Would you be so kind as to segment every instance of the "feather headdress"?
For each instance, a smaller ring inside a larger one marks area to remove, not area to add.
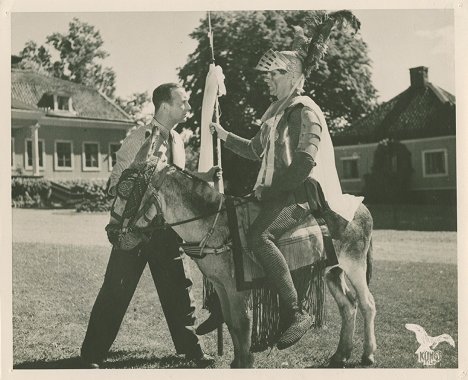
[[[315,11],[306,19],[305,26],[308,33],[311,37],[306,36],[305,30],[299,26],[293,26],[295,33],[291,51],[275,51],[271,49],[262,56],[256,67],[257,70],[264,71],[270,71],[280,69],[307,77],[313,69],[315,69],[327,51],[329,38],[334,27],[346,25],[351,27],[356,34],[360,27],[360,21],[348,10],[339,11],[328,13],[324,11]]]
[[[310,73],[316,67],[327,51],[329,38],[333,28],[336,26],[341,27],[345,25],[351,27],[356,34],[360,27],[360,22],[352,12],[348,10],[339,11],[328,13],[324,11],[315,11],[306,21],[306,25],[310,31],[311,37],[307,38],[302,27],[297,26],[293,27],[295,31],[295,36],[293,44],[293,50],[296,50],[303,60],[303,65],[304,75],[307,77]]]

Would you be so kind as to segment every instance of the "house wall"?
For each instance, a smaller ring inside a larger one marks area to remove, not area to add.
[[[443,190],[456,189],[456,140],[455,136],[447,136],[445,137],[432,138],[417,140],[413,140],[403,141],[410,151],[413,157],[411,157],[414,171],[412,179],[412,190],[418,191],[425,190]],[[423,151],[437,150],[442,149],[446,151],[447,163],[447,174],[439,176],[423,176]]]
[[[85,127],[73,127],[41,125],[38,131],[38,136],[39,140],[44,140],[45,148],[45,162],[44,169],[40,168],[40,174],[48,179],[55,180],[90,179],[106,179],[110,176],[111,169],[109,165],[109,143],[118,143],[126,137],[126,130],[120,129]],[[20,169],[23,175],[32,175],[34,170],[26,168],[26,139],[31,139],[31,131],[29,127],[15,127],[14,122],[11,131],[14,142],[14,162],[12,168],[12,174],[17,173],[17,169]],[[63,140],[72,142],[72,170],[66,170],[54,168],[55,154],[55,140]],[[99,170],[84,169],[83,164],[82,154],[83,152],[83,142],[95,142],[99,143]]]
[[[340,180],[343,192],[354,194],[362,194],[364,187],[364,176],[370,173],[373,161],[374,153],[377,147],[377,143],[367,144],[344,146],[334,147],[335,155],[335,164]],[[358,178],[354,179],[343,179],[343,161],[347,159],[357,159],[358,171]]]
[[[408,149],[411,153],[411,160],[414,171],[413,174],[411,188],[414,191],[436,191],[456,190],[456,140],[455,136],[445,136],[441,137],[427,138],[401,141]],[[364,175],[370,173],[373,161],[374,153],[377,147],[377,143],[369,144],[342,146],[335,147],[335,162],[343,192],[357,194],[362,194],[364,187]],[[447,167],[447,174],[436,176],[424,176],[423,167],[423,151],[438,150],[440,149],[446,151]],[[343,159],[347,158],[357,158],[359,179],[343,179]]]

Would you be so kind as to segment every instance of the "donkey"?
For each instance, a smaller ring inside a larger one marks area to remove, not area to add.
[[[208,184],[195,176],[174,166],[162,162],[153,157],[146,162],[142,168],[151,168],[148,185],[133,223],[120,237],[122,242],[129,242],[133,246],[146,239],[145,233],[151,228],[150,224],[156,216],[162,217],[167,225],[171,225],[177,234],[187,243],[200,243],[207,248],[216,248],[224,246],[229,240],[230,236],[226,211],[223,207],[225,196]],[[374,322],[376,311],[374,299],[368,287],[371,269],[371,251],[372,217],[367,208],[361,203],[352,221],[348,223],[340,234],[340,239],[334,241],[339,265],[326,272],[325,278],[328,288],[338,305],[342,322],[339,342],[336,351],[330,359],[330,367],[344,367],[352,352],[357,308],[358,304],[364,320],[364,347],[361,364],[372,365],[375,361],[376,342],[374,331]],[[194,259],[200,270],[212,283],[219,297],[224,318],[232,339],[234,350],[234,358],[231,364],[231,368],[253,368],[254,358],[250,351],[252,322],[248,312],[249,291],[238,291],[233,273],[233,258],[229,252]],[[339,224],[329,216],[327,222],[331,230]],[[355,291],[351,293],[346,283],[345,273]],[[113,208],[117,209],[123,200],[117,197]],[[240,218],[238,223],[246,225],[247,221]],[[189,223],[178,223],[189,220]]]

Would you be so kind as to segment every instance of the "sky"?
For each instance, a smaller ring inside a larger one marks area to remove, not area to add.
[[[100,32],[104,41],[103,48],[109,52],[110,56],[104,60],[105,65],[113,67],[117,75],[116,88],[116,95],[125,97],[134,92],[151,91],[162,82],[177,81],[177,69],[185,64],[190,53],[194,51],[197,43],[188,36],[206,15],[204,11],[182,12],[106,12],[42,13],[13,12],[11,19],[11,52],[16,55],[23,47],[28,39],[44,45],[46,36],[54,32],[66,33],[70,19],[76,17],[95,26]],[[381,9],[379,10],[355,10],[354,12],[361,22],[361,34],[368,47],[372,65],[372,80],[378,92],[380,101],[386,101],[397,95],[409,86],[409,68],[419,66],[427,66],[429,70],[429,81],[455,94],[454,15],[452,9],[403,9],[397,10]],[[214,42],[216,51],[216,34]]]

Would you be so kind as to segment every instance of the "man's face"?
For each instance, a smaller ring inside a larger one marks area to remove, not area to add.
[[[266,73],[264,79],[269,89],[270,95],[275,96],[279,96],[277,95],[290,85],[290,79],[287,74],[287,73],[281,70],[273,70]]]
[[[189,113],[191,109],[189,102],[189,97],[183,88],[174,88],[171,90],[172,100],[172,105],[170,102],[168,105],[169,114],[171,118],[175,124],[185,122],[189,116]]]

